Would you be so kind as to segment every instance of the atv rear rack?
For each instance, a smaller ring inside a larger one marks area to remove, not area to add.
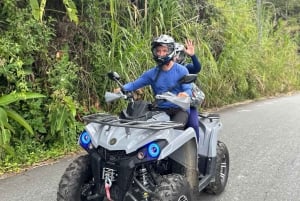
[[[175,121],[139,121],[135,120],[121,119],[117,116],[105,113],[96,113],[98,114],[93,114],[85,116],[83,118],[86,123],[90,123],[92,122],[101,124],[106,125],[118,127],[123,127],[132,128],[143,129],[160,130],[174,128],[182,127],[183,125],[184,124],[173,122]]]

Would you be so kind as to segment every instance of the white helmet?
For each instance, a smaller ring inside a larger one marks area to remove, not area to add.
[[[160,35],[160,36],[154,39],[151,44],[151,49],[153,57],[153,58],[157,63],[159,65],[163,65],[168,63],[174,58],[175,54],[175,42],[173,38],[171,36],[167,35]],[[167,55],[162,57],[157,55],[157,53],[156,48],[160,46],[164,46],[168,47],[168,53]]]
[[[184,64],[186,58],[186,54],[184,50],[184,48],[185,48],[183,44],[179,43],[175,43],[175,53],[176,59],[175,61],[180,64]]]

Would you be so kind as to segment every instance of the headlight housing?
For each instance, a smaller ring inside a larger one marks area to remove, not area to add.
[[[80,135],[79,139],[79,143],[85,150],[89,150],[91,146],[90,147],[91,143],[91,138],[87,131],[83,131]]]

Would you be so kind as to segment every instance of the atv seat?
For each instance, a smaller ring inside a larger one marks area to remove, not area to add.
[[[161,112],[159,111],[152,111],[151,108],[152,104],[148,102],[144,101],[137,101],[129,103],[127,109],[122,111],[119,117],[120,117],[120,119],[134,120],[145,121],[151,118],[155,115]]]

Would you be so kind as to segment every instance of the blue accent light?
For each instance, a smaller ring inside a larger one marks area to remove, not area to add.
[[[79,138],[79,142],[82,147],[87,150],[89,149],[89,145],[91,142],[91,138],[89,134],[85,131],[83,131],[80,136]]]
[[[160,148],[158,144],[154,142],[150,143],[152,144],[149,144],[148,148],[147,151],[148,149],[148,153],[151,157],[155,158],[159,156],[157,155],[159,155],[161,150],[160,149]]]

